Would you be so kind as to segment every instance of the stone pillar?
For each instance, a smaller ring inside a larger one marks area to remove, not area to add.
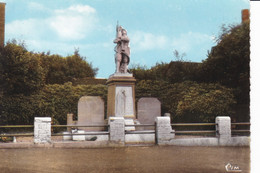
[[[219,143],[220,145],[224,145],[228,143],[231,139],[231,121],[230,117],[226,116],[218,116],[215,121],[217,125],[216,124],[217,136],[219,139]]]
[[[109,117],[109,140],[112,142],[120,143],[124,144],[125,140],[125,122],[123,117]]]
[[[34,143],[45,143],[49,142],[50,144],[51,140],[51,118],[49,117],[35,117],[34,122]]]
[[[175,137],[174,130],[173,131],[171,125],[170,121],[170,117],[156,117],[156,142],[158,145],[162,145],[167,144]]]

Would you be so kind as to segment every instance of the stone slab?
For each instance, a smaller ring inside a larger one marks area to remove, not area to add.
[[[63,139],[64,141],[68,141],[72,140],[72,134],[69,132],[63,132]]]
[[[80,135],[78,134],[83,134],[86,132],[83,130],[79,130],[77,131],[72,133],[72,140],[75,141],[85,141],[85,135]]]
[[[155,142],[155,134],[126,134],[125,137],[125,142],[129,144],[134,143],[134,144],[143,143],[149,143],[154,144]]]
[[[101,97],[97,96],[84,96],[80,98],[78,104],[78,118],[77,125],[105,125],[104,112],[104,102]],[[79,127],[79,129],[89,131],[100,131],[104,130],[104,127]]]
[[[115,73],[111,75],[110,74],[109,78],[118,77],[133,77],[133,74],[129,73]]]
[[[160,117],[161,115],[161,103],[157,98],[149,97],[143,97],[138,100],[137,107],[137,117],[138,121],[142,124],[154,124],[155,120],[156,117]],[[143,127],[144,130],[149,130],[154,129],[153,127]]]
[[[134,131],[135,130],[135,126],[126,126],[127,125],[134,125],[134,120],[132,119],[125,119],[125,129],[127,131]]]

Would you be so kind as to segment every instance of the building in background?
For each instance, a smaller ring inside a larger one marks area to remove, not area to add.
[[[4,46],[5,36],[5,5],[7,4],[0,2],[0,46],[2,47]]]

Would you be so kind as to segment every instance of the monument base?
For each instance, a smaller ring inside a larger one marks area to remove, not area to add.
[[[107,118],[111,117],[110,116],[127,118],[134,119],[136,119],[135,102],[135,84],[136,80],[133,76],[132,74],[126,73],[116,73],[112,75],[111,75],[109,79],[107,81],[108,88],[107,105]]]
[[[124,119],[125,123],[125,130],[128,131],[135,131],[135,127],[134,124],[135,124],[133,119],[126,118]]]

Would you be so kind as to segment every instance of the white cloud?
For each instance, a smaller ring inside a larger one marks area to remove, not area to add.
[[[29,10],[40,11],[46,11],[44,12],[48,11],[48,8],[47,8],[43,5],[39,3],[35,2],[28,2],[28,6],[27,6]]]
[[[141,32],[143,31],[137,31],[131,36],[130,40],[134,46],[134,49],[138,51],[139,50],[144,50],[161,49],[165,49],[165,45],[166,47],[168,43],[168,40],[166,36],[162,35],[155,35],[151,33]]]
[[[10,23],[6,24],[6,32],[7,38],[19,38],[23,39],[34,38],[39,38],[46,32],[44,28],[47,28],[45,27],[45,23],[46,22],[35,19],[29,19],[25,20],[17,20]]]
[[[178,37],[171,39],[173,40],[171,46],[172,44],[173,49],[176,50],[183,52],[187,52],[196,46],[201,45],[207,42],[212,42],[213,44],[212,36],[210,36],[206,34],[194,32],[187,32],[189,33],[184,33],[182,34]]]
[[[140,31],[136,31],[130,38],[131,45],[133,45],[132,48],[136,51],[144,51],[157,49],[158,50],[175,50],[175,49],[181,52],[187,52],[199,45],[201,45],[210,42],[214,42],[212,38],[213,37],[206,34],[194,32],[189,32],[180,34],[178,37],[168,37],[165,35],[157,35]]]
[[[67,9],[58,9],[50,12],[50,16],[42,19],[40,18],[34,18],[23,20],[16,20],[6,24],[6,29],[7,37],[12,38],[19,38],[27,40],[28,39],[44,38],[52,36],[66,41],[76,40],[80,40],[86,38],[93,30],[94,32],[98,20],[95,9],[87,5],[76,5],[68,7]],[[30,8],[34,7],[40,9],[46,9],[43,5],[36,3],[29,3]]]
[[[57,33],[59,37],[63,39],[76,40],[82,39],[86,37],[90,32],[94,30],[97,22],[96,11],[95,9],[87,5],[76,5],[70,7],[66,9],[63,9],[55,10],[54,14],[55,15],[48,19],[50,23],[50,27]]]

